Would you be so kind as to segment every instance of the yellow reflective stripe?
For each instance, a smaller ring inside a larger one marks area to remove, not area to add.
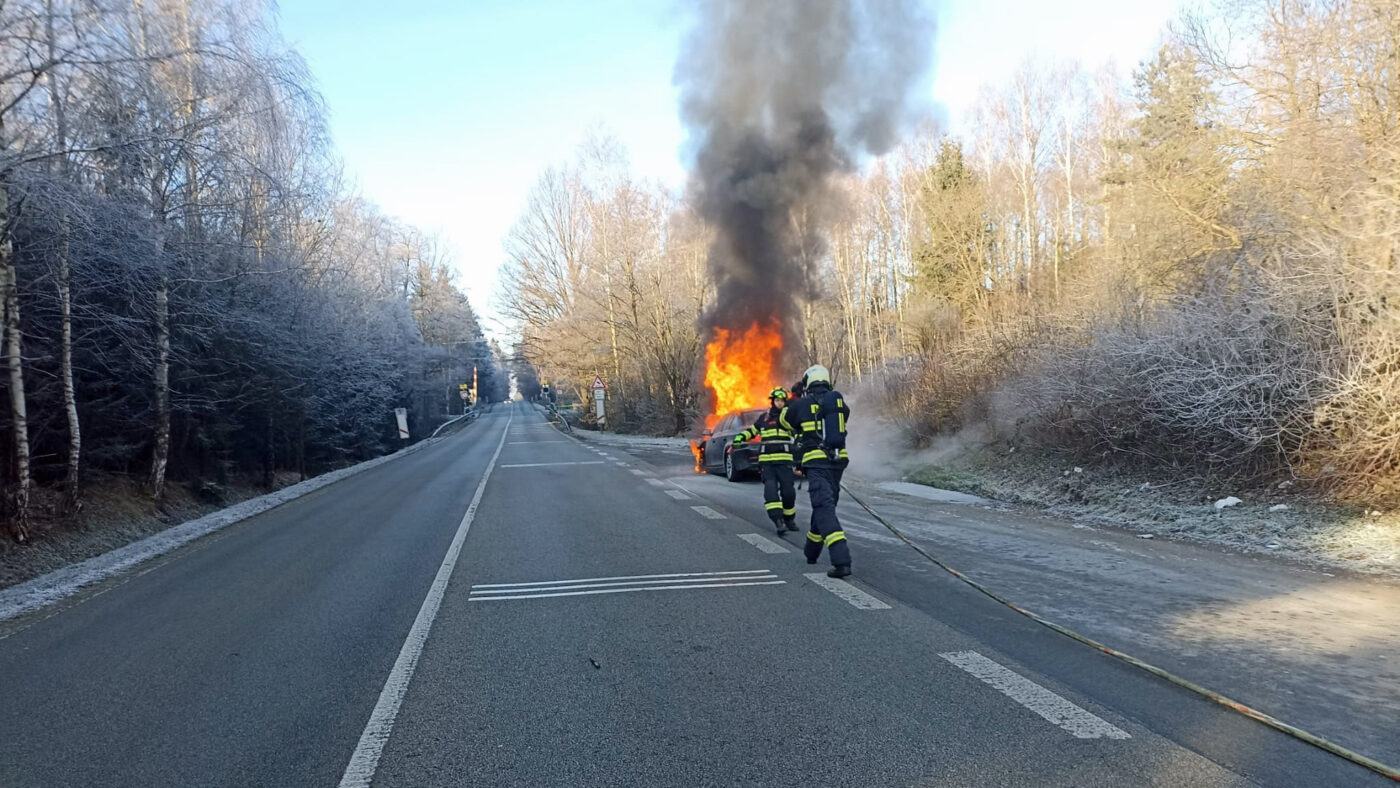
[[[809,531],[807,534],[807,538],[811,541],[816,543],[820,543],[823,541],[821,536],[815,532]]]
[[[804,464],[813,460],[822,459],[826,459],[826,453],[818,448],[817,450],[812,450],[803,455],[802,461]]]
[[[846,539],[845,535],[843,531],[836,531],[825,537],[825,544],[829,546],[835,543]]]
[[[795,516],[796,512],[796,508],[786,508],[782,510],[784,515],[790,517]]]
[[[845,415],[842,413],[838,413],[838,429],[841,433],[845,433],[846,431]]]
[[[770,511],[777,510],[782,508],[781,502],[765,502],[765,509]]]
[[[814,431],[816,428],[817,421],[805,421],[800,425],[804,431]]]
[[[759,463],[770,462],[793,462],[793,456],[789,453],[766,453],[759,456]]]

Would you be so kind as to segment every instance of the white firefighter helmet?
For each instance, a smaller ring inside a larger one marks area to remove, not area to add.
[[[816,383],[824,383],[831,386],[831,378],[829,370],[825,367],[821,365],[813,365],[806,370],[803,377],[808,387]]]

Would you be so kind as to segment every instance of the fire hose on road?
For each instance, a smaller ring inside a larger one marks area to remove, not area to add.
[[[921,547],[867,504],[843,483],[842,490],[863,509],[898,538],[926,559],[979,592],[1007,607],[1056,632],[1193,692],[1242,715],[1400,783],[1400,769],[1385,764],[1311,733],[1128,654],[1108,646],[1037,614],[1012,602],[953,568]]]

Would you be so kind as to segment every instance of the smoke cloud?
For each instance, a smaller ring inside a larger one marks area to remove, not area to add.
[[[831,177],[852,169],[863,155],[886,153],[926,107],[914,97],[928,74],[934,36],[932,9],[917,0],[700,0],[674,76],[681,93],[681,118],[688,128],[695,158],[689,186],[692,198],[717,234],[708,258],[709,272],[717,287],[717,301],[701,321],[708,337],[715,328],[742,329],[754,323],[777,322],[789,352],[801,346],[801,303],[822,296],[822,286],[811,274],[826,252],[826,229],[837,205]]]

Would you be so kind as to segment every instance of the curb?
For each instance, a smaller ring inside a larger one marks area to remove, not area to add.
[[[71,596],[86,587],[113,577],[142,563],[170,552],[197,539],[301,497],[339,481],[388,462],[417,452],[443,439],[429,438],[396,452],[323,474],[277,491],[243,501],[205,516],[179,524],[105,553],[53,571],[0,591],[0,623],[33,612]]]

